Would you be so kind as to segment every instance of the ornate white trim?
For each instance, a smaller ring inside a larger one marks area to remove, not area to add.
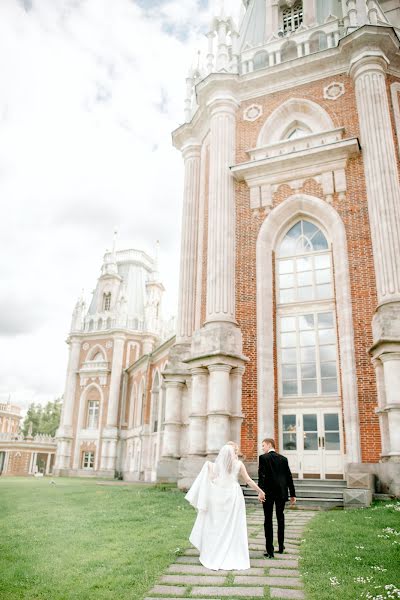
[[[274,402],[275,396],[273,342],[275,335],[273,313],[273,284],[272,269],[273,253],[277,240],[289,223],[296,215],[311,218],[328,232],[332,245],[335,274],[338,330],[339,334],[344,420],[347,450],[346,455],[347,462],[361,462],[358,410],[358,398],[355,359],[354,338],[346,233],[343,222],[336,210],[319,198],[303,194],[295,194],[284,201],[268,215],[261,227],[257,241],[257,352],[258,374],[258,443],[266,436],[273,437],[275,433],[274,426]]]
[[[338,82],[334,81],[336,82],[332,82],[323,89],[323,97],[326,99],[335,101],[336,100],[345,93],[345,87],[343,83],[342,82]]]
[[[262,116],[263,111],[262,110],[262,106],[258,104],[252,104],[246,108],[243,113],[243,119],[247,121],[253,122],[257,120],[258,118]]]
[[[400,155],[400,101],[399,97],[400,89],[400,82],[395,82],[391,84],[391,97],[394,114],[395,125],[396,129],[398,145],[398,150]]]

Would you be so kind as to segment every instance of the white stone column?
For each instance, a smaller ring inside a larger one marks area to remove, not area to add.
[[[390,448],[390,440],[388,424],[388,415],[386,409],[386,403],[385,384],[383,368],[383,364],[379,358],[373,358],[372,362],[375,369],[377,386],[378,406],[376,410],[379,420],[382,447],[381,452],[382,458],[388,455]]]
[[[233,368],[230,375],[231,383],[231,439],[237,443],[240,447],[241,439],[241,427],[244,416],[242,412],[242,380],[245,370],[244,366]]]
[[[73,419],[77,380],[77,374],[79,369],[81,342],[80,338],[71,338],[70,342],[69,355],[65,388],[60,426],[57,432],[58,443],[57,448],[57,469],[67,469],[70,467],[71,447],[73,432]]]
[[[380,358],[383,364],[385,387],[387,420],[389,432],[389,437],[390,445],[388,455],[392,457],[397,457],[397,461],[400,456],[400,352],[381,353]]]
[[[184,385],[184,381],[171,380],[165,379],[166,395],[165,418],[165,424],[163,446],[163,457],[177,459],[180,455],[179,451],[180,445],[181,416],[182,404],[182,394]]]
[[[199,207],[200,173],[200,159],[201,145],[196,143],[191,143],[183,148],[184,167],[185,171],[181,242],[180,277],[177,326],[177,343],[189,341],[195,325],[196,281]]]
[[[47,475],[48,475],[50,471],[50,467],[51,453],[49,452],[47,456],[46,466],[45,473]]]
[[[206,438],[207,416],[208,371],[204,368],[193,368],[191,371],[192,380],[191,391],[191,408],[189,416],[189,455],[199,455],[204,456],[206,452]]]
[[[386,86],[386,74],[387,62],[383,56],[373,55],[353,59],[351,67],[351,75],[355,82],[357,107],[360,126],[361,142],[365,171],[368,203],[379,304],[392,301],[400,301],[400,192],[399,177]]]
[[[101,468],[111,471],[115,471],[116,465],[116,456],[118,433],[118,416],[119,404],[121,393],[121,381],[123,369],[123,357],[125,341],[125,337],[121,335],[113,338],[113,351],[108,402],[106,426],[103,432],[103,440],[102,449]]]
[[[210,107],[210,168],[209,191],[208,230],[207,289],[206,322],[220,321],[235,322],[235,204],[234,181],[229,168],[235,161],[235,116],[237,104],[233,97],[224,97],[213,101]]]
[[[231,435],[230,422],[230,376],[231,366],[224,364],[208,365],[209,376],[207,418],[207,454],[217,454],[222,446],[229,440]]]

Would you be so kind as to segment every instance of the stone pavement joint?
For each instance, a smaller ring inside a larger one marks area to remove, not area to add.
[[[197,599],[208,600],[233,600],[241,598],[252,599],[268,597],[272,599],[305,600],[302,580],[298,567],[301,541],[304,535],[304,528],[315,513],[302,511],[298,516],[293,510],[286,513],[285,554],[275,554],[275,559],[268,559],[263,556],[265,549],[265,539],[263,533],[263,512],[251,509],[247,519],[248,527],[250,562],[251,568],[247,570],[233,571],[216,571],[207,569],[199,562],[199,552],[193,548],[186,548],[182,555],[175,557],[174,561],[160,577],[159,584],[153,587],[145,600],[193,600]],[[274,532],[276,538],[277,524],[274,520]]]

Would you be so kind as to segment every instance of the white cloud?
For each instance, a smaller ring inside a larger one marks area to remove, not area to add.
[[[1,290],[0,299],[0,401],[11,393],[14,402],[48,401],[63,392],[67,355],[65,340],[74,303],[82,287],[90,290],[94,287],[105,248],[110,245],[114,226],[118,225],[121,238],[136,247],[152,252],[156,238],[161,242],[160,267],[169,296],[166,300],[169,312],[175,312],[178,279],[182,180],[181,158],[171,145],[169,133],[182,122],[185,72],[198,47],[204,43],[202,34],[210,15],[208,7],[199,0],[136,3],[132,0],[3,0],[0,4],[0,198],[1,206],[0,237],[2,244],[0,263]]]

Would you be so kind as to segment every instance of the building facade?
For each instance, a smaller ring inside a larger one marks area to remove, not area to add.
[[[58,433],[57,472],[113,475],[119,471],[126,479],[169,480],[188,488],[206,458],[213,458],[226,440],[237,440],[249,469],[255,467],[262,438],[274,437],[297,478],[344,478],[350,470],[376,473],[384,489],[400,495],[400,53],[400,9],[396,0],[307,0],[244,0],[244,13],[239,29],[228,14],[216,15],[209,30],[207,64],[188,73],[184,124],[173,133],[173,145],[182,152],[185,170],[178,314],[175,338],[168,341],[157,328],[156,306],[161,294],[160,283],[150,282],[153,298],[151,317],[142,317],[143,329],[133,327],[128,302],[113,303],[133,293],[122,270],[123,257],[108,255],[88,314],[78,302],[69,341],[71,349],[61,428]]]
[[[186,123],[173,133],[174,146],[182,152],[185,168],[181,276],[177,336],[164,376],[166,407],[163,456],[159,465],[159,476],[178,480],[182,487],[189,485],[205,457],[213,457],[227,439],[238,440],[247,463],[255,464],[263,437],[274,437],[297,477],[342,478],[350,470],[370,470],[379,476],[384,488],[400,494],[400,188],[399,184],[400,116],[400,9],[395,1],[374,2],[246,0],[244,16],[239,31],[228,14],[217,15],[210,30],[207,65],[190,73],[187,80]]]
[[[119,475],[129,479],[153,480],[161,448],[162,392],[161,368],[166,361],[168,349],[167,339],[171,339],[173,326],[162,320],[162,297],[164,289],[158,277],[156,261],[145,253],[134,249],[114,250],[105,254],[101,272],[90,305],[87,311],[83,299],[79,299],[73,312],[70,334],[67,341],[69,345],[69,360],[60,426],[57,432],[57,453],[55,475],[101,476],[112,477]],[[161,398],[154,409],[154,398]],[[149,406],[153,398],[153,407]]]
[[[45,434],[38,434],[33,437],[30,431],[25,438],[20,432],[21,410],[19,406],[8,402],[0,404],[0,476],[23,476],[40,474],[44,475],[48,475],[52,474],[55,459],[56,449],[56,443],[53,437]]]

